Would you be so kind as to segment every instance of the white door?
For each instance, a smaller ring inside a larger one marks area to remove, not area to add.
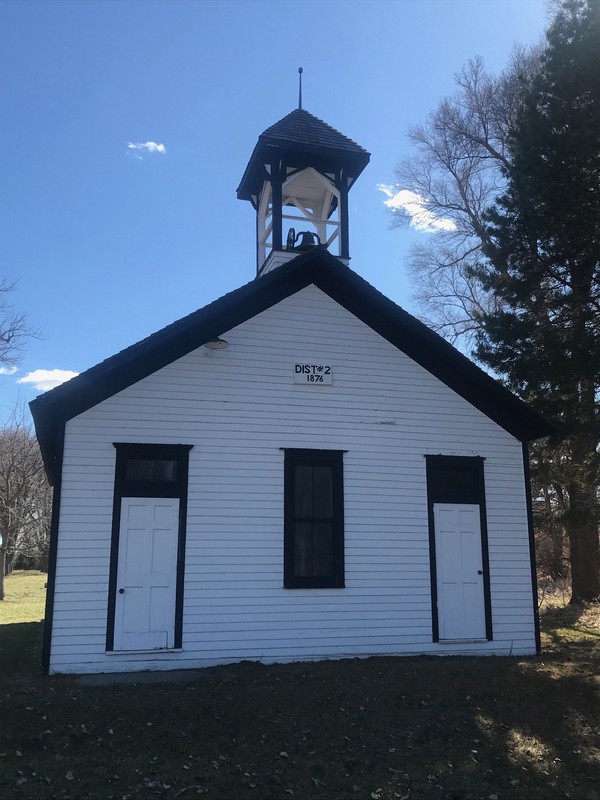
[[[434,504],[439,636],[440,640],[480,640],[486,638],[484,591],[480,520],[480,506],[473,504]]]
[[[123,651],[173,648],[174,642],[179,514],[179,498],[132,498],[124,497],[121,502],[121,510],[115,612],[114,649]]]

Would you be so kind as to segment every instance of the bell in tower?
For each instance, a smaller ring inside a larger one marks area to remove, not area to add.
[[[260,135],[237,191],[237,198],[251,201],[257,215],[257,273],[262,275],[316,246],[324,246],[348,265],[349,255],[348,216],[348,192],[369,161],[371,155],[356,143],[302,108],[301,93],[299,107],[270,127]]]

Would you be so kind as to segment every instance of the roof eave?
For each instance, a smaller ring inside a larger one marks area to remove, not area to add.
[[[290,141],[284,142],[275,138],[265,137],[261,135],[253,151],[236,192],[237,198],[241,200],[251,200],[253,194],[258,194],[267,175],[264,167],[265,163],[269,163],[277,152],[284,152],[288,154],[303,154],[315,156],[352,168],[350,174],[354,181],[359,177],[369,163],[371,154],[366,151],[341,151],[337,149],[314,145],[306,145]]]
[[[317,247],[262,277],[256,279],[108,359],[68,382],[36,398],[30,405],[46,467],[52,473],[56,448],[55,435],[58,426],[159,369],[268,308],[299,290],[312,283],[481,411],[519,440],[525,442],[553,434],[555,428],[425,325],[399,307],[321,247]]]

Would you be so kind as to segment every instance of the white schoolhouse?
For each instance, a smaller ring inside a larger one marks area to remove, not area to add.
[[[300,107],[265,131],[259,138],[237,191],[257,212],[257,276],[249,283],[132,346],[30,403],[54,498],[43,660],[47,673],[81,673],[181,669],[249,660],[276,662],[376,655],[535,654],[539,647],[527,442],[552,432],[544,420],[438,336],[349,269],[348,193],[370,159],[364,149]]]

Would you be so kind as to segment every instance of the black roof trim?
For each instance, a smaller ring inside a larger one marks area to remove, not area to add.
[[[60,423],[65,422],[240,324],[312,283],[522,442],[550,435],[555,429],[522,401],[488,375],[438,335],[383,295],[321,246],[305,253],[273,271],[252,281],[129,347],[32,401],[30,406],[47,471],[52,479],[57,456],[55,432]]]

